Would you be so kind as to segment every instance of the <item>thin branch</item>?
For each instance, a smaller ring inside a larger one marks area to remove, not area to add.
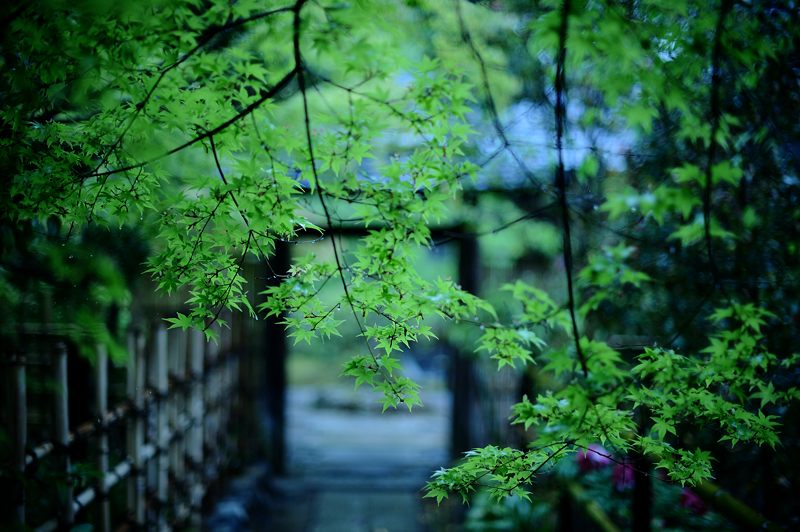
[[[107,163],[110,156],[121,144],[127,134],[167,74],[192,57],[216,36],[221,33],[248,23],[257,20],[282,12],[291,11],[291,6],[267,11],[226,24],[213,29],[206,29],[203,33],[201,38],[193,48],[184,54],[180,58],[161,70],[158,77],[142,100],[136,104],[134,113],[123,130],[105,153],[101,160],[90,174],[81,177],[82,182],[86,178],[100,176],[104,177],[89,209],[89,220],[93,216],[93,212],[109,176],[117,172],[97,174],[98,170]]]
[[[213,135],[209,137],[211,150],[216,167],[221,180],[226,187],[229,187],[229,183],[222,169]],[[238,200],[230,189],[225,192],[230,196],[237,210],[244,221],[246,226],[251,229],[249,221],[247,217],[241,209]]]
[[[307,0],[298,0],[294,7],[293,36],[293,44],[295,64],[293,71],[297,74],[298,84],[302,99],[306,141],[311,169],[318,198],[322,207],[329,227],[333,225],[331,216],[323,194],[314,155],[313,144],[304,68],[300,46],[301,26],[301,10]],[[338,247],[335,238],[331,238],[332,247],[339,277],[343,288],[346,299],[361,333],[365,338],[365,342],[376,367],[381,367],[378,363],[378,358],[366,337],[366,332],[359,318],[355,308],[354,301],[345,278]],[[386,381],[392,392],[402,403],[404,399],[400,391],[396,389],[391,379],[391,375],[385,374]]]
[[[248,230],[248,238],[246,244],[239,261],[228,285],[225,293],[220,302],[215,314],[209,323],[203,327],[203,332],[207,331],[218,319],[221,312],[225,307],[228,298],[236,281],[236,277],[243,266],[244,261],[249,251],[250,245],[253,238],[253,232]]]
[[[247,216],[241,208],[233,190],[229,189],[225,192],[231,199],[244,222],[251,236],[259,236],[267,238],[271,238],[271,236],[262,231],[255,230],[251,225]],[[210,145],[217,170],[222,181],[227,187],[229,184],[221,165],[213,135],[209,136]],[[261,246],[258,238],[253,238],[254,242],[259,254],[266,259],[268,255]]]
[[[720,107],[720,91],[721,77],[720,66],[722,51],[722,37],[725,19],[732,6],[730,0],[721,0],[714,38],[712,54],[712,76],[710,94],[710,117],[711,123],[709,144],[705,172],[705,184],[703,198],[704,229],[706,248],[709,264],[715,287],[720,286],[720,276],[713,250],[711,230],[713,175],[713,167],[716,156],[716,150],[717,146],[716,137],[719,130],[721,112]]]
[[[493,467],[488,469],[482,473],[478,475],[472,480],[476,485],[485,486],[484,484],[480,484],[479,481],[488,475],[493,474],[500,468],[504,468],[516,461],[522,461],[531,453],[543,450],[549,447],[553,447],[559,445],[563,446],[557,453],[562,451],[567,446],[574,442],[567,440],[565,441],[556,441],[529,449],[522,454],[518,455],[513,455],[507,459],[501,461]],[[548,460],[552,458],[552,454],[551,456]]]
[[[550,454],[539,464],[530,471],[529,471],[527,475],[521,478],[513,487],[504,489],[506,491],[510,493],[524,484],[527,484],[535,474],[539,471],[553,459],[563,452],[571,443],[567,442]]]
[[[710,299],[713,293],[713,288],[702,297],[697,305],[689,312],[685,316],[682,322],[677,326],[675,331],[671,338],[664,344],[669,347],[675,347],[677,341],[686,330],[697,317]]]
[[[599,228],[629,241],[635,242],[640,245],[644,245],[658,249],[663,249],[664,245],[663,241],[652,241],[642,237],[634,235],[622,229],[618,229],[599,219],[591,217],[579,207],[569,206],[570,210],[581,218],[585,222],[592,225],[594,227]],[[642,222],[644,217],[639,217],[637,220],[627,226],[628,227],[635,226]]]
[[[203,236],[210,222],[215,216],[217,211],[224,200],[224,195],[219,197],[216,204],[210,213],[205,218],[203,225],[194,240],[194,243],[188,259],[184,265],[177,270],[178,276],[184,273],[194,261],[195,254],[203,238]],[[193,222],[190,227],[194,226],[197,222]]]
[[[558,196],[561,209],[563,232],[563,259],[566,272],[568,305],[576,351],[584,377],[588,377],[588,369],[583,351],[580,344],[580,337],[576,318],[572,269],[573,263],[569,214],[569,209],[566,193],[565,165],[563,159],[563,141],[566,112],[564,99],[566,90],[565,77],[566,44],[568,29],[568,20],[570,9],[570,0],[563,0],[561,7],[561,17],[558,38],[558,52],[555,81],[556,100],[555,113],[556,135],[557,165],[555,176],[555,186],[558,192]]]
[[[454,240],[458,240],[471,237],[481,237],[494,235],[519,223],[531,219],[535,219],[556,205],[556,203],[552,202],[533,211],[530,211],[518,217],[491,229],[483,231],[473,232],[465,232],[445,231],[446,237],[432,242],[433,247],[439,246],[450,242]]]
[[[500,119],[496,103],[491,89],[485,60],[476,46],[464,19],[461,7],[461,0],[454,0],[461,38],[468,47],[479,66],[483,88],[485,103],[491,116],[492,124],[498,137],[503,144],[502,150],[507,151],[532,185],[542,192],[545,188],[544,184],[536,181],[533,173],[524,161],[515,151],[506,135],[504,127]]]
[[[320,293],[334,274],[334,271],[326,276],[322,282],[313,293],[306,297],[300,304],[296,305],[292,308],[290,312],[297,312]]]
[[[687,477],[674,479],[666,478],[648,471],[643,470],[633,465],[633,463],[626,458],[620,460],[609,454],[599,451],[596,449],[589,446],[584,446],[573,441],[570,442],[572,446],[583,450],[584,453],[592,453],[607,459],[616,464],[627,468],[646,477],[652,478],[669,485],[675,485],[690,480],[691,476],[687,474]]]
[[[399,118],[409,123],[421,137],[425,138],[426,134],[421,127],[420,124],[432,119],[435,116],[414,116],[401,110],[389,100],[385,100],[358,90],[354,87],[347,86],[339,83],[331,79],[321,75],[316,75],[320,80],[334,87],[344,91],[350,95],[355,95],[376,103],[385,107],[393,114]],[[360,82],[356,87],[361,84]]]
[[[241,119],[251,114],[268,100],[274,97],[289,85],[292,80],[297,74],[297,69],[293,68],[269,90],[256,100],[232,117],[212,129],[205,131],[199,135],[163,153],[145,161],[102,172],[91,173],[81,176],[82,179],[93,177],[104,177],[131,170],[140,168],[154,162],[175,154],[189,147],[223,131]]]
[[[315,331],[321,322],[325,320],[328,317],[335,311],[340,308],[339,303],[336,303],[327,311],[314,322],[312,324],[310,330]],[[318,317],[316,316],[306,315],[307,318]]]

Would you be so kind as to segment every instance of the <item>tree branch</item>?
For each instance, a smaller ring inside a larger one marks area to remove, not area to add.
[[[716,156],[716,136],[719,130],[721,112],[720,107],[720,89],[721,79],[720,66],[722,51],[722,37],[725,19],[732,6],[730,0],[721,0],[714,38],[712,53],[712,76],[710,94],[710,117],[711,123],[709,144],[705,172],[705,183],[703,197],[704,234],[707,254],[715,288],[720,286],[720,276],[713,250],[711,230],[713,175],[713,167]]]
[[[97,173],[99,169],[107,163],[110,156],[118,147],[152,97],[155,91],[168,73],[176,68],[194,55],[220,33],[275,14],[291,10],[291,6],[267,11],[220,26],[206,29],[202,34],[196,45],[177,60],[161,70],[158,77],[141,101],[136,104],[134,113],[123,130],[105,153],[91,174],[81,176],[81,181],[91,177],[97,177],[101,176],[104,178],[92,203],[89,210],[89,220],[93,215],[94,210],[107,181],[108,176],[131,168],[121,169],[111,173]],[[77,197],[80,198],[80,190]]]
[[[82,179],[93,177],[104,177],[123,172],[139,168],[177,153],[199,142],[223,131],[238,121],[252,113],[268,100],[274,97],[288,86],[297,73],[297,68],[295,67],[286,74],[269,90],[260,97],[234,116],[215,127],[159,155],[145,161],[102,172],[98,172],[82,175]]]
[[[534,174],[523,160],[516,152],[513,148],[505,132],[505,128],[501,122],[497,108],[489,82],[489,78],[485,61],[482,55],[476,46],[463,17],[461,6],[461,0],[454,0],[461,38],[468,47],[479,66],[486,107],[488,108],[490,114],[493,127],[498,137],[501,141],[503,145],[501,149],[508,152],[522,172],[532,185],[541,191],[545,189],[545,184],[536,181]]]
[[[297,73],[298,84],[302,99],[306,141],[311,169],[317,195],[324,212],[325,217],[329,227],[333,227],[332,218],[323,194],[314,155],[305,74],[300,46],[301,26],[301,10],[307,0],[298,0],[294,7],[293,42],[295,65],[293,71]],[[378,364],[378,358],[366,337],[366,332],[357,314],[352,296],[345,278],[338,247],[335,237],[331,239],[337,269],[346,299],[366,344],[371,357],[377,368],[383,369],[382,373],[393,394],[403,403],[404,398],[394,385],[391,376]]]
[[[580,344],[580,339],[576,316],[572,270],[573,264],[569,215],[569,207],[566,195],[566,186],[565,167],[563,159],[563,138],[566,119],[566,112],[564,99],[566,90],[565,77],[566,44],[568,29],[568,20],[570,9],[570,0],[563,0],[561,7],[561,17],[558,36],[558,51],[555,80],[556,101],[555,112],[557,163],[555,177],[555,186],[558,192],[558,196],[561,212],[563,231],[563,259],[566,272],[568,305],[576,351],[584,377],[588,377],[588,369],[583,351]]]

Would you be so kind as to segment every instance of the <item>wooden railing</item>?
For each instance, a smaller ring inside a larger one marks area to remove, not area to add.
[[[109,407],[109,358],[104,346],[97,345],[94,372],[93,420],[70,430],[68,364],[70,360],[69,345],[63,338],[52,337],[38,343],[53,358],[45,366],[51,373],[54,408],[50,441],[28,442],[28,357],[21,353],[11,359],[12,427],[14,468],[19,479],[14,505],[17,524],[44,531],[92,521],[95,529],[105,532],[125,521],[136,528],[165,530],[178,526],[200,526],[203,499],[207,489],[218,477],[234,448],[231,423],[236,411],[236,394],[239,371],[238,350],[230,329],[221,329],[219,343],[207,343],[202,332],[170,330],[160,321],[147,332],[139,328],[129,333],[124,400]],[[26,508],[26,487],[36,475],[37,466],[45,460],[58,470],[56,505],[51,515],[32,515]],[[73,451],[77,444],[87,443],[90,451],[82,457],[92,463],[92,481],[79,490],[73,480],[76,476]],[[110,449],[109,435],[111,429],[124,432],[124,449]],[[114,509],[109,494],[115,488],[127,491],[124,497],[114,497]]]

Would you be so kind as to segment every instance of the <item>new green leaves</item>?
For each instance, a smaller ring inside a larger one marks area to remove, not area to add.
[[[526,489],[534,474],[546,466],[552,466],[567,455],[566,444],[552,444],[541,448],[524,451],[511,448],[501,448],[491,445],[467,452],[462,462],[457,466],[436,471],[426,486],[426,497],[435,498],[438,504],[451,493],[457,493],[466,504],[470,496],[478,487],[486,487],[494,500],[514,495],[529,499],[530,494]]]

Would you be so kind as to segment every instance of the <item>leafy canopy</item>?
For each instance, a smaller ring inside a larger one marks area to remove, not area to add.
[[[420,404],[419,386],[403,374],[397,353],[434,334],[431,316],[481,327],[476,350],[513,369],[538,365],[551,386],[513,406],[512,422],[532,430],[529,450],[490,446],[470,451],[460,465],[434,473],[427,492],[438,501],[453,492],[465,499],[479,485],[488,485],[495,496],[522,494],[539,471],[597,441],[618,452],[643,453],[678,482],[696,483],[713,476],[712,454],[681,439],[681,434],[712,427],[721,442],[777,445],[779,418],[770,407],[797,399],[797,388],[774,380],[776,371],[798,363],[784,343],[774,355],[765,332],[779,320],[784,295],[758,298],[740,282],[744,266],[726,267],[727,258],[745,256],[744,246],[778,225],[762,200],[772,184],[796,195],[797,174],[774,181],[785,169],[776,136],[784,126],[762,127],[752,116],[769,104],[748,99],[799,38],[789,9],[769,8],[759,3],[563,1],[485,6],[458,2],[220,2],[49,2],[13,5],[4,20],[0,162],[6,181],[0,209],[17,246],[82,245],[90,228],[138,227],[151,238],[146,270],[165,293],[185,290],[187,310],[167,320],[176,328],[199,327],[210,337],[223,309],[280,318],[295,341],[308,342],[338,334],[345,319],[356,323],[363,342],[343,373],[384,393],[383,409]],[[466,195],[492,188],[531,199],[524,215],[487,233],[487,237],[531,219],[562,236],[562,245],[537,243],[561,255],[567,295],[518,280],[503,287],[502,310],[445,278],[429,280],[414,268],[416,249],[432,245],[431,226],[473,221]],[[709,290],[694,315],[706,313],[711,325],[696,342],[651,341],[632,356],[611,345],[609,314],[650,339],[689,338],[668,309],[686,309],[658,275],[689,279],[682,266],[702,272],[698,281]],[[269,261],[279,242],[316,241],[318,254],[295,258],[289,271],[256,307],[242,272],[245,260]],[[577,157],[567,155],[580,137],[626,138],[642,146],[659,137],[665,150],[654,163],[620,159],[595,145]],[[505,114],[522,100],[539,110],[546,143],[518,148]],[[569,228],[579,216],[595,223],[637,227],[641,236],[632,238],[623,230],[590,234],[590,252],[574,247]],[[19,277],[4,263],[0,276],[4,304],[23,305]],[[788,234],[787,246],[764,260],[796,267],[796,234]],[[744,192],[754,200],[737,204],[741,217],[724,215],[718,204]],[[363,235],[354,246],[334,237],[337,227],[361,227]],[[658,243],[661,253],[648,265],[639,255],[644,236]],[[334,301],[317,297],[329,282],[341,288]],[[640,305],[647,318],[636,321],[620,304]],[[773,280],[773,266],[755,272],[751,280]],[[757,150],[774,154],[747,160]],[[53,268],[66,262],[55,254]]]

